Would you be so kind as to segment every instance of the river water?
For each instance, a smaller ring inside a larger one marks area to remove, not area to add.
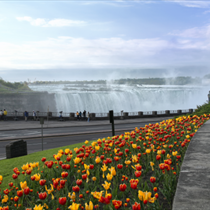
[[[57,111],[70,112],[83,111],[84,110],[97,113],[106,113],[110,110],[114,110],[114,112],[119,112],[122,110],[125,112],[150,111],[161,110],[171,110],[195,108],[199,105],[201,105],[207,102],[207,96],[210,89],[210,86],[190,86],[168,85],[122,85],[108,84],[104,85],[96,84],[95,85],[85,84],[62,84],[40,85],[29,85],[30,88],[35,91],[46,91],[50,93],[55,93],[55,98]]]

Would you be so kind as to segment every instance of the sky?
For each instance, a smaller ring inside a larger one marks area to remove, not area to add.
[[[0,1],[0,77],[8,81],[63,80],[106,79],[154,77],[189,76],[196,77],[210,73],[210,1],[170,0],[110,0],[74,1],[70,0],[62,1],[58,0],[36,1],[17,1]]]

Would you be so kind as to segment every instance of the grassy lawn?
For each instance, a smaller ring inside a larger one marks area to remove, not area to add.
[[[83,143],[79,143],[77,144],[69,145],[56,148],[42,151],[33,153],[26,156],[22,156],[20,157],[2,160],[0,160],[0,175],[4,176],[3,177],[3,181],[0,187],[2,189],[8,188],[8,183],[14,181],[12,177],[13,172],[13,168],[18,167],[22,172],[21,168],[23,165],[24,164],[32,162],[41,162],[41,158],[45,156],[47,160],[49,160],[53,159],[53,154],[57,154],[58,150],[68,148],[74,152],[74,148],[76,147],[80,147],[85,144]],[[89,141],[89,145],[92,141]],[[20,178],[25,178],[21,176],[20,176]]]

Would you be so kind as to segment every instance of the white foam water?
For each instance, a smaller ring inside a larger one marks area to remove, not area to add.
[[[122,110],[126,112],[164,110],[173,110],[194,108],[198,105],[204,104],[207,100],[207,95],[210,89],[210,86],[190,86],[168,85],[115,85],[111,84],[103,85],[97,84],[93,85],[87,84],[65,84],[52,85],[48,84],[46,85],[30,85],[30,88],[35,91],[46,91],[50,93],[55,93],[55,98],[57,111],[70,112],[82,111],[84,110],[97,113],[108,113],[109,110],[114,110],[114,112],[119,112]]]

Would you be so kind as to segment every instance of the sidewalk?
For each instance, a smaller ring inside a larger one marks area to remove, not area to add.
[[[96,120],[88,122],[86,121],[72,121],[68,120],[70,121],[45,121],[43,127],[44,128],[50,128],[69,127],[88,126],[108,125],[109,124],[110,124],[109,120]],[[27,121],[22,120],[18,121],[0,121],[0,131],[16,130],[31,129],[37,129],[41,128],[40,122],[38,121]],[[172,116],[170,117],[163,117],[143,118],[133,119],[115,120],[114,123],[117,124],[129,124],[134,123],[145,122],[145,124],[149,122],[155,121],[159,122],[164,120],[173,118]]]
[[[210,119],[200,128],[192,139],[189,145],[184,158],[180,173],[177,187],[172,210],[210,210]]]

